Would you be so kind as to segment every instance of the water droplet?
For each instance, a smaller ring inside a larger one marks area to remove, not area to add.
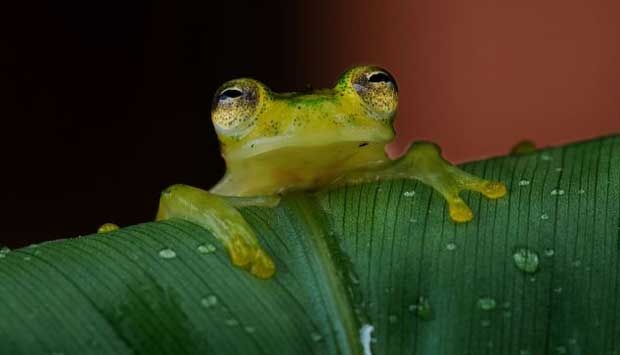
[[[520,180],[519,182],[519,186],[526,186],[530,185],[530,181],[528,180]]]
[[[323,338],[320,334],[316,332],[312,332],[310,335],[312,340],[315,342],[318,342],[322,340]]]
[[[478,307],[483,310],[485,311],[489,311],[495,309],[496,305],[496,300],[490,297],[483,297],[478,299]]]
[[[28,261],[32,260],[31,259],[31,257],[29,256],[25,256],[24,255],[23,260]]]
[[[405,191],[403,194],[403,196],[408,197],[414,197],[415,195],[415,191],[411,190],[413,191]]]
[[[429,320],[433,317],[431,305],[426,297],[421,296],[418,300],[415,310],[418,317],[425,320]]]
[[[535,277],[531,277],[530,280],[530,282],[536,282],[536,278]]]
[[[557,293],[558,294],[562,292],[563,291],[562,287],[557,287],[553,289],[554,293]]]
[[[456,249],[456,244],[454,243],[450,243],[446,244],[446,249],[450,251],[452,251]]]
[[[244,329],[247,333],[251,334],[255,332],[256,331],[255,327],[251,326],[245,326]]]
[[[491,323],[491,321],[486,319],[485,319],[481,321],[481,326],[487,328],[485,327],[490,327]]]
[[[555,171],[558,172],[562,172],[563,170],[563,168],[559,167],[555,168]]]
[[[585,190],[583,189],[579,189],[578,192],[578,194],[584,194],[585,192]]]
[[[395,315],[389,315],[388,319],[390,323],[394,324],[395,323],[398,321],[398,317]]]
[[[203,254],[209,254],[215,252],[216,248],[214,245],[209,243],[210,244],[202,244],[197,247],[198,252],[202,253]]]
[[[237,320],[233,318],[225,320],[225,324],[228,326],[238,326],[239,324],[238,320]]]
[[[555,189],[551,191],[551,195],[556,195],[560,196],[565,194],[565,191],[562,189]]]
[[[527,248],[518,248],[513,255],[513,259],[516,266],[521,270],[527,273],[533,273],[537,271],[539,263],[539,258],[537,253]]]
[[[555,252],[554,249],[547,248],[549,249],[545,249],[544,254],[545,256],[550,257],[554,256]]]
[[[415,312],[417,308],[417,305],[413,304],[412,304],[408,306],[408,310],[411,312]]]
[[[210,295],[201,299],[201,305],[206,308],[210,308],[216,306],[218,301],[216,296],[214,295]]]
[[[582,262],[580,261],[582,260],[576,260],[572,262],[572,265],[575,267],[580,267]]]
[[[558,354],[564,354],[568,351],[567,350],[565,346],[557,346],[555,349]]]
[[[364,324],[360,329],[359,331],[360,341],[363,347],[363,354],[366,355],[372,355],[371,348],[371,343],[372,339],[371,335],[374,329],[373,325],[368,324]]]
[[[542,214],[541,214],[540,218],[543,220],[548,220],[550,218],[548,214],[544,213]]]
[[[172,249],[167,248],[160,250],[159,253],[158,253],[160,257],[167,259],[175,258],[176,256],[176,254]]]
[[[543,154],[540,156],[541,160],[546,161],[550,161],[554,158],[553,157],[547,154]]]
[[[417,223],[417,219],[416,218],[412,218],[408,221],[411,223]]]

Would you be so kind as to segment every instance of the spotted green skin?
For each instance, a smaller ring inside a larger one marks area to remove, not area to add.
[[[368,181],[401,178],[418,179],[434,188],[446,198],[451,218],[456,222],[466,222],[474,218],[471,210],[459,196],[459,192],[464,189],[479,191],[489,198],[498,198],[506,193],[505,186],[500,183],[483,180],[462,171],[445,161],[440,155],[438,147],[429,143],[415,143],[401,159],[392,160],[385,154],[385,145],[394,139],[393,123],[398,101],[395,82],[369,83],[369,75],[383,70],[377,67],[365,66],[352,68],[344,73],[333,88],[303,93],[274,93],[263,84],[251,79],[237,79],[224,84],[218,93],[231,89],[249,93],[242,97],[226,98],[214,105],[212,117],[227,167],[225,175],[209,192],[183,185],[169,187],[162,195],[157,219],[182,218],[201,225],[210,230],[228,248],[233,264],[249,269],[256,276],[266,278],[275,273],[275,264],[260,246],[256,237],[235,207],[249,205],[276,205],[280,194],[293,190],[313,190]]]

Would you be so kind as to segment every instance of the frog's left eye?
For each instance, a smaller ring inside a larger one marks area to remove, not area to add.
[[[351,81],[352,87],[368,108],[373,117],[382,120],[389,120],[394,116],[398,101],[398,88],[395,80],[391,74],[386,70],[378,67],[360,67],[352,70]]]
[[[212,107],[212,120],[217,132],[223,134],[233,134],[238,135],[252,127],[255,122],[256,114],[261,98],[261,84],[254,80],[250,79],[236,79],[223,84],[217,91],[214,97]]]

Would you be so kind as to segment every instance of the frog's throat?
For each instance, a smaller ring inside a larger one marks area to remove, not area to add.
[[[376,130],[372,131],[364,130],[360,130],[360,132],[349,132],[346,136],[336,131],[323,133],[319,135],[299,135],[299,134],[287,136],[286,135],[258,138],[244,144],[222,152],[226,161],[240,161],[269,152],[287,148],[307,148],[310,152],[313,147],[318,147],[330,145],[336,143],[355,143],[359,144],[376,143],[381,143],[388,144],[394,137],[394,132],[390,130]]]

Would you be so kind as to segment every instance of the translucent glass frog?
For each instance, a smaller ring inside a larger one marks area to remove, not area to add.
[[[443,159],[437,146],[427,142],[414,143],[400,159],[392,160],[385,154],[385,147],[394,137],[393,123],[398,101],[398,89],[394,78],[384,69],[373,66],[359,66],[346,71],[333,88],[301,93],[274,93],[267,86],[253,79],[237,79],[225,83],[216,92],[212,106],[212,120],[221,145],[221,152],[226,163],[226,174],[209,192],[185,185],[175,185],[163,190],[156,219],[181,218],[203,226],[222,242],[229,254],[233,264],[247,269],[258,278],[270,278],[275,271],[275,263],[261,246],[253,231],[236,208],[249,205],[276,206],[281,194],[294,190],[312,190],[385,179],[417,179],[431,186],[446,199],[451,219],[456,222],[467,222],[473,218],[472,211],[459,196],[459,192],[465,189],[476,191],[492,199],[506,195],[506,186],[500,182],[488,181],[464,172]]]

